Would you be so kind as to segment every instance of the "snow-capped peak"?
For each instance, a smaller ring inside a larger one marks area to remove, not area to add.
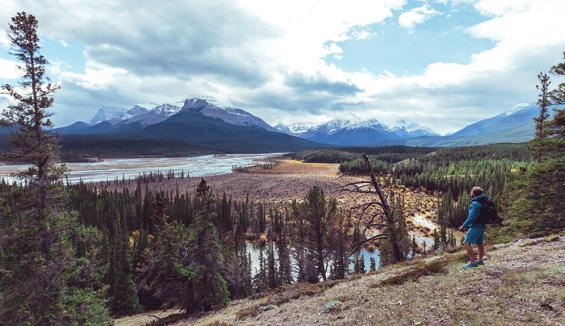
[[[102,106],[96,113],[91,120],[91,124],[97,124],[101,122],[108,121],[112,122],[117,120],[118,122],[125,119],[127,114],[126,109],[119,107]]]
[[[195,98],[190,98],[185,101],[181,111],[186,111],[197,112],[205,116],[213,118],[220,119],[229,124],[240,126],[250,126],[259,127],[271,131],[278,131],[261,119],[242,109],[232,107],[224,108],[211,103],[205,99]]]
[[[286,124],[280,123],[275,126],[275,128],[281,132],[289,134],[299,134],[305,132],[309,130],[314,126],[313,124],[301,123],[296,123]]]
[[[155,107],[151,109],[151,111],[157,114],[165,116],[170,116],[180,111],[180,107],[170,104],[163,104]]]
[[[138,105],[134,105],[134,106],[125,112],[131,117],[148,112],[149,110],[143,107]]]
[[[200,98],[188,98],[190,99],[186,99],[182,108],[182,110],[192,110],[196,111],[201,110],[211,105],[208,101]]]
[[[357,119],[335,119],[310,129],[325,130],[328,134],[332,134],[344,129],[352,130],[359,129],[364,129],[385,130],[388,128],[382,124],[376,119],[363,120]]]
[[[406,120],[407,119],[400,119],[395,122],[390,129],[398,135],[402,137],[418,137],[423,136],[438,135],[433,130],[428,127],[420,125],[420,124]]]

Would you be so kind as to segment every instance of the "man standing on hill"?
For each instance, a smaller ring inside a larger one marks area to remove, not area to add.
[[[469,257],[469,263],[464,265],[464,269],[474,268],[483,265],[484,249],[484,235],[486,228],[485,222],[481,220],[481,208],[486,203],[491,201],[484,193],[484,190],[479,187],[473,187],[471,192],[472,200],[468,212],[468,216],[460,228],[462,231],[468,229],[464,241],[466,250]],[[475,257],[472,245],[477,245],[478,253],[478,261]]]

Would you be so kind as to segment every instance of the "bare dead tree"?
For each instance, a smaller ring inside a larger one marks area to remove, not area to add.
[[[374,195],[375,199],[351,208],[358,211],[358,223],[363,225],[361,230],[362,236],[360,240],[353,244],[350,254],[350,256],[356,252],[366,243],[380,239],[386,239],[391,245],[391,257],[394,262],[399,262],[405,260],[405,256],[402,247],[399,236],[396,231],[399,217],[395,213],[396,208],[391,203],[389,197],[395,195],[391,193],[387,195],[380,184],[367,155],[363,154],[363,158],[368,172],[369,180],[362,180],[348,183],[342,186],[342,191],[346,191],[359,194],[367,194]],[[367,237],[367,232],[376,229],[383,231],[373,236]]]

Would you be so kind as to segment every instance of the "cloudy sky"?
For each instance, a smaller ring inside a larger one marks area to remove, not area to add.
[[[89,1],[55,0],[45,1],[3,0],[0,15],[0,83],[13,82],[19,74],[10,55],[6,32],[11,15],[23,10],[38,16],[43,53],[51,62],[49,69],[52,79],[62,84],[62,89],[56,96],[55,123],[60,126],[79,120],[89,120],[100,106],[128,107],[140,103],[148,106],[164,103],[175,103],[189,97],[203,97],[221,105],[241,107],[271,123],[319,123],[335,118],[376,118],[388,124],[403,118],[420,123],[442,133],[454,131],[471,122],[507,111],[522,103],[531,103],[536,101],[536,74],[559,62],[565,49],[565,28],[563,24],[564,0],[433,0],[423,1],[383,0],[288,0],[282,1],[250,0],[126,1],[104,0]]]

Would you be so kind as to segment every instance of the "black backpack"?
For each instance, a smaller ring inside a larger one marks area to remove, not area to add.
[[[489,198],[484,198],[478,201],[481,206],[480,210],[479,215],[474,223],[475,224],[480,224],[485,225],[489,224],[500,225],[502,220],[498,215],[496,210],[495,203]]]

